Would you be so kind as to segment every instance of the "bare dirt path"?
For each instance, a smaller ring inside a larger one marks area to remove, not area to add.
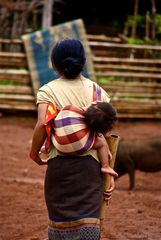
[[[28,155],[34,126],[36,121],[35,117],[28,117],[2,116],[0,120],[0,196],[0,240],[43,240],[47,239],[47,212],[44,199],[43,186],[43,181],[46,167],[40,167],[28,159]],[[105,222],[105,239],[114,240],[161,240],[161,172],[151,174],[137,171],[136,174],[136,183],[133,191],[128,191],[128,176],[125,175],[116,181],[116,189],[113,194],[109,207],[107,208]],[[118,122],[114,132],[125,139],[133,139],[144,138],[161,135],[161,121],[138,121],[128,122]]]

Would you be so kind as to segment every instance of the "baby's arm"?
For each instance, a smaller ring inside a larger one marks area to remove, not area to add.
[[[107,163],[109,163],[109,162],[112,158],[112,156],[108,145],[105,137],[102,133],[98,133],[96,137],[95,141],[92,148],[98,150],[98,151],[103,148],[104,151],[105,149],[105,155],[106,159],[105,157]]]
[[[109,162],[112,157],[111,153],[108,146],[107,142],[103,134],[99,133],[100,134],[97,134],[93,147],[95,149],[97,149],[98,156],[102,166],[101,171],[105,173],[108,173],[113,176],[117,176],[117,173],[109,166]]]

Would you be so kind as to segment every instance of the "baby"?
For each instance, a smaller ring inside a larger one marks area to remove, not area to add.
[[[100,102],[93,102],[89,107],[85,108],[80,108],[73,106],[66,106],[60,110],[55,118],[51,120],[50,124],[51,124],[53,130],[51,136],[51,140],[56,149],[62,154],[67,155],[75,156],[84,154],[87,151],[91,149],[96,149],[101,166],[102,164],[101,170],[103,173],[107,173],[115,177],[117,176],[117,173],[109,166],[109,162],[112,157],[106,140],[109,136],[115,122],[117,120],[116,115],[116,111],[110,103],[104,102],[98,101]],[[44,152],[44,149],[41,149],[41,152]]]

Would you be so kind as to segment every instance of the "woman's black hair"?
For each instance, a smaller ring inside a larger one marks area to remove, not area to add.
[[[51,60],[53,68],[54,68],[60,73],[58,74],[62,74],[68,79],[73,79],[77,77],[83,70],[84,65],[86,60],[84,47],[83,46],[79,39],[67,38],[65,38],[57,43],[53,48],[51,54]]]
[[[87,109],[84,114],[86,123],[91,132],[98,132],[105,133],[111,130],[112,130],[114,124],[117,119],[116,114],[117,114],[116,110],[111,104],[104,102],[97,102],[97,104],[96,105],[92,105],[88,108]]]

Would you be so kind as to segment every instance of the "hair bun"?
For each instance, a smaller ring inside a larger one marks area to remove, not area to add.
[[[76,74],[77,72],[81,72],[83,67],[83,65],[79,63],[78,59],[72,58],[73,57],[69,57],[65,59],[64,59],[62,63],[62,71],[65,76],[69,78],[73,78]]]
[[[63,60],[62,65],[63,68],[70,67],[68,66],[73,66],[79,64],[78,60],[73,58],[74,57],[67,57],[67,58]]]

